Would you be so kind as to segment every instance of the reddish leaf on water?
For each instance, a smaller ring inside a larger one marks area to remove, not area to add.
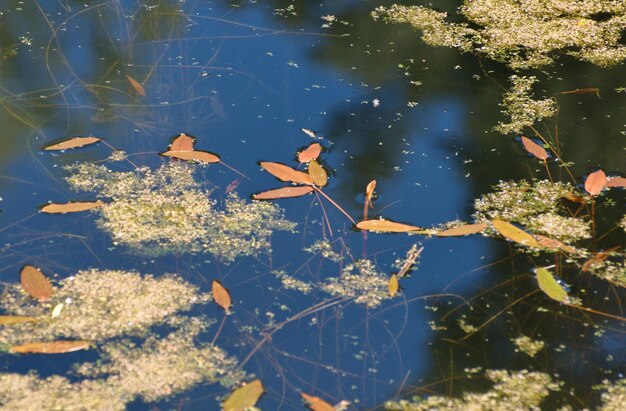
[[[60,340],[61,341],[45,342],[33,342],[15,346],[10,346],[9,351],[16,353],[21,353],[56,354],[73,352],[89,348],[90,344],[90,341],[80,340],[76,341]]]
[[[420,232],[424,230],[419,227],[383,219],[374,219],[372,220],[367,220],[361,221],[356,224],[356,228],[363,230],[370,231],[386,232],[401,233]]]
[[[328,178],[327,174],[325,170],[315,159],[309,161],[308,172],[312,179],[315,185],[319,187],[323,187],[327,185]]]
[[[161,153],[161,155],[189,161],[190,160],[206,163],[215,163],[220,162],[220,157],[217,155],[209,152],[197,150],[189,151],[176,151],[171,150]]]
[[[605,174],[602,170],[598,170],[598,171],[591,173],[587,178],[584,185],[585,190],[591,195],[594,196],[600,193],[607,183],[607,179]]]
[[[9,325],[29,322],[33,322],[38,320],[38,319],[34,317],[22,316],[14,316],[0,315],[0,325]]]
[[[20,280],[21,286],[24,290],[28,294],[41,302],[48,300],[52,294],[52,287],[50,282],[40,270],[30,265],[25,265],[20,272]]]
[[[313,411],[336,411],[334,407],[325,401],[318,397],[301,392],[301,396],[306,403],[309,409]]]
[[[559,249],[566,252],[571,253],[575,253],[576,251],[574,248],[569,246],[558,240],[552,239],[548,237],[541,235],[536,234],[534,236],[537,241],[542,248],[555,249]]]
[[[626,178],[620,177],[614,177],[607,180],[606,187],[619,187],[626,188]]]
[[[269,200],[287,198],[299,197],[305,195],[314,191],[313,187],[309,186],[295,186],[293,187],[285,187],[266,191],[252,195],[252,198],[256,200]]]
[[[229,293],[227,289],[217,280],[212,280],[212,293],[215,303],[225,310],[228,313],[232,304],[231,298]]]
[[[368,207],[372,208],[374,207],[372,203],[372,198],[376,185],[376,180],[371,180],[366,187],[365,196],[365,206]]]
[[[92,209],[97,208],[103,205],[104,203],[100,201],[93,202],[81,202],[59,203],[51,203],[44,206],[40,208],[40,211],[51,214],[68,213],[78,212],[85,211]]]
[[[606,260],[610,256],[612,252],[620,248],[621,247],[617,246],[597,253],[584,263],[582,267],[582,271],[585,272],[589,270],[593,265],[600,263]]]
[[[222,411],[244,411],[254,406],[264,391],[262,383],[258,378],[238,388],[231,393],[222,405]]]
[[[227,194],[235,190],[241,182],[243,180],[239,179],[237,179],[233,181],[225,188],[225,193]]]
[[[480,232],[487,228],[487,224],[479,223],[481,224],[469,224],[449,229],[439,232],[434,235],[442,237],[455,236],[462,236],[479,233]]]
[[[194,147],[194,138],[189,136],[184,133],[180,133],[171,143],[169,151],[193,151]]]
[[[549,156],[547,151],[540,145],[535,142],[529,138],[522,136],[521,138],[524,149],[531,154],[538,158],[542,160],[546,160]]]
[[[138,94],[144,97],[146,96],[146,93],[144,88],[140,83],[130,76],[126,75],[127,78],[131,86],[137,93]]]
[[[304,150],[298,153],[298,162],[304,163],[317,159],[321,153],[322,147],[319,143],[312,143]]]
[[[74,138],[67,139],[58,143],[52,144],[43,148],[47,151],[71,149],[81,147],[99,142],[102,139],[95,137],[72,137]]]
[[[501,235],[510,240],[529,247],[541,248],[540,244],[538,243],[536,239],[526,232],[515,226],[505,221],[499,220],[493,220],[492,223],[494,227]]]
[[[282,181],[304,184],[311,185],[313,184],[313,180],[310,175],[296,170],[283,164],[274,162],[260,162],[259,164],[267,171],[271,174],[277,178]]]

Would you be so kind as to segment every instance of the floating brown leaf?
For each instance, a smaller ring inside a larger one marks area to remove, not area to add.
[[[521,138],[524,149],[531,154],[538,158],[545,161],[548,157],[548,152],[540,145],[535,142],[529,138],[522,136]]]
[[[573,193],[568,193],[564,195],[564,198],[570,201],[581,204],[585,204],[586,202],[585,198],[581,196],[577,195]]]
[[[191,160],[197,161],[205,163],[215,163],[220,162],[220,157],[217,155],[209,152],[197,150],[187,151],[176,151],[171,150],[161,153],[161,155],[175,158],[188,161]]]
[[[324,168],[315,160],[310,160],[308,168],[308,172],[312,179],[315,185],[319,187],[323,187],[327,184],[328,178],[327,174]]]
[[[52,294],[52,287],[50,282],[40,270],[30,265],[25,265],[20,272],[20,279],[21,285],[25,292],[34,298],[38,299],[41,302],[48,300]]]
[[[225,189],[225,193],[227,194],[234,191],[239,185],[240,184],[242,180],[240,179],[235,179],[237,180],[233,180]]]
[[[194,138],[191,137],[182,132],[181,134],[173,140],[170,146],[170,151],[193,151],[194,147]]]
[[[372,198],[376,185],[376,180],[371,180],[366,187],[365,196],[365,206],[368,207],[372,208],[374,207],[372,203]]]
[[[442,237],[457,236],[462,236],[479,233],[480,232],[487,228],[487,224],[480,223],[478,224],[469,224],[456,227],[439,232],[434,235]]]
[[[309,186],[295,186],[293,187],[285,187],[266,191],[252,195],[252,198],[258,200],[270,200],[275,199],[290,198],[302,196],[314,191],[313,187]]]
[[[595,254],[588,260],[582,265],[582,271],[585,272],[589,270],[593,265],[600,263],[607,259],[611,254],[613,252],[619,249],[621,247],[617,246],[608,249],[604,251],[599,252]]]
[[[224,402],[222,406],[223,411],[244,411],[255,405],[262,394],[263,394],[264,390],[262,383],[258,378],[244,385],[232,392]]]
[[[267,171],[274,176],[282,181],[311,185],[313,184],[313,180],[310,175],[296,170],[283,164],[274,162],[260,162],[259,164]]]
[[[543,268],[539,268],[535,270],[539,286],[542,291],[549,297],[559,302],[564,303],[569,303],[569,298],[566,290],[559,284],[551,273],[547,269]]]
[[[503,236],[508,239],[518,243],[524,245],[532,247],[541,248],[540,244],[538,243],[536,239],[526,232],[511,224],[505,221],[499,220],[493,220],[492,223],[495,229]]]
[[[334,407],[325,401],[318,397],[301,392],[300,394],[303,399],[307,404],[309,409],[313,411],[336,411]]]
[[[146,93],[144,88],[140,83],[130,76],[126,75],[127,78],[131,86],[137,93],[138,94],[144,97],[146,96]]]
[[[607,180],[606,187],[626,187],[626,178],[620,177],[614,177]]]
[[[0,325],[8,325],[21,323],[32,322],[37,321],[38,319],[34,317],[22,316],[14,316],[0,315]]]
[[[380,219],[374,219],[372,220],[367,220],[361,221],[356,224],[356,228],[369,231],[390,232],[398,233],[403,232],[423,232],[422,228],[406,224],[395,222],[390,220]]]
[[[298,153],[298,162],[304,163],[317,159],[321,153],[322,147],[319,143],[312,143],[304,150]]]
[[[85,211],[99,207],[103,205],[103,201],[97,201],[93,202],[80,202],[58,203],[51,203],[41,207],[40,211],[47,213],[53,214],[64,213],[69,213]]]
[[[396,274],[392,274],[388,282],[388,293],[390,297],[392,297],[396,295],[398,291],[399,287],[399,285],[398,278]]]
[[[607,183],[607,179],[605,174],[602,170],[598,170],[598,171],[591,173],[587,178],[584,185],[585,190],[591,195],[594,196],[600,193]]]
[[[28,353],[51,354],[67,353],[86,349],[90,347],[90,341],[80,340],[75,341],[63,340],[58,341],[48,342],[33,342],[15,346],[10,346],[9,351],[16,353]]]
[[[215,302],[228,313],[232,304],[231,298],[229,293],[227,289],[217,280],[212,280],[212,294]]]
[[[566,252],[570,253],[574,253],[577,251],[573,247],[569,246],[558,240],[552,239],[548,237],[541,235],[536,234],[534,236],[537,241],[542,248],[555,249],[559,249]]]
[[[74,137],[69,139],[44,147],[44,150],[50,151],[55,150],[63,150],[76,148],[81,147],[99,142],[102,139],[95,137]]]

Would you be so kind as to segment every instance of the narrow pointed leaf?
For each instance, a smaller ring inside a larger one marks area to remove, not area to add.
[[[478,224],[468,224],[438,232],[434,235],[442,237],[457,236],[462,236],[479,233],[480,232],[487,228],[487,224],[480,223]]]
[[[99,142],[102,139],[95,137],[75,137],[53,144],[44,147],[44,150],[49,151],[60,150],[64,150],[76,148],[81,147]]]
[[[315,160],[310,160],[308,168],[308,172],[312,179],[315,185],[319,187],[323,187],[327,184],[328,178],[327,174],[323,167]]]
[[[52,294],[52,286],[50,282],[40,270],[30,265],[25,265],[20,272],[20,280],[21,286],[24,290],[28,294],[41,302],[48,300]]]
[[[591,195],[594,196],[600,193],[607,183],[607,179],[605,173],[601,170],[599,170],[590,174],[587,178],[584,185],[585,190]]]
[[[217,280],[212,280],[212,293],[215,303],[225,310],[228,313],[232,304],[231,298],[229,293],[227,289]]]
[[[86,349],[90,347],[90,341],[80,340],[75,341],[63,340],[58,341],[48,342],[33,342],[15,346],[10,346],[9,351],[16,353],[25,353],[54,354],[67,353]]]
[[[322,147],[319,143],[312,143],[304,150],[298,153],[298,162],[304,163],[317,159],[321,153]]]
[[[223,411],[244,411],[255,405],[263,393],[264,389],[262,383],[259,379],[250,382],[233,391],[225,401],[222,406]]]
[[[128,81],[131,86],[135,91],[138,94],[144,97],[146,96],[146,93],[144,88],[140,83],[130,76],[126,75]]]
[[[215,163],[220,162],[220,157],[217,155],[209,152],[197,150],[187,151],[176,151],[171,150],[161,153],[161,155],[189,161],[190,160],[206,163]]]
[[[570,253],[574,253],[577,251],[573,247],[569,246],[558,240],[552,239],[548,237],[541,235],[533,235],[537,241],[542,248],[554,249],[558,249]]]
[[[169,151],[193,151],[194,147],[194,139],[184,133],[182,133],[172,141]]]
[[[521,138],[524,149],[528,152],[536,157],[541,160],[546,160],[549,156],[547,151],[540,145],[535,142],[529,138],[522,136]]]
[[[621,247],[617,246],[608,249],[604,251],[599,252],[595,254],[582,265],[582,271],[585,272],[589,270],[593,265],[600,263],[604,261],[615,251]]]
[[[242,179],[237,179],[233,181],[232,181],[224,190],[226,194],[227,194],[234,191],[239,185],[242,181]]]
[[[301,392],[300,394],[303,399],[307,404],[308,408],[313,411],[337,411],[332,405],[318,397]]]
[[[51,214],[68,213],[78,212],[90,210],[102,206],[104,202],[98,201],[93,202],[80,202],[58,203],[51,203],[44,206],[40,208],[40,211]]]
[[[313,184],[313,180],[310,175],[296,170],[283,164],[274,162],[260,162],[259,164],[267,171],[271,174],[277,178],[282,181],[304,184],[310,185]]]
[[[266,191],[252,195],[252,198],[256,200],[267,200],[298,197],[305,195],[314,191],[313,187],[309,186],[296,186],[294,187],[285,187]]]
[[[607,180],[606,187],[622,187],[622,188],[626,187],[626,178],[622,177],[614,177],[612,178]]]
[[[511,224],[505,221],[499,220],[493,220],[492,223],[494,227],[501,235],[510,240],[518,243],[523,245],[537,248],[541,248],[540,244],[538,243],[536,239],[526,232]]]
[[[34,317],[22,316],[16,316],[0,315],[0,325],[8,325],[21,323],[32,322],[37,321],[38,319]]]
[[[569,298],[567,292],[556,280],[552,274],[546,269],[542,268],[536,269],[536,274],[539,286],[542,291],[549,297],[553,299],[562,303],[569,303]]]
[[[388,293],[390,297],[392,297],[396,295],[398,291],[399,285],[398,278],[396,274],[392,274],[388,282]]]
[[[361,221],[356,224],[356,228],[367,231],[390,232],[398,233],[405,232],[411,232],[422,231],[423,229],[419,227],[383,219],[376,219],[372,220],[367,220]]]
[[[51,317],[54,318],[58,317],[61,313],[62,312],[64,307],[64,303],[58,303],[53,309],[51,313]]]
[[[309,129],[303,128],[301,128],[301,131],[305,133],[308,136],[314,139],[319,138],[316,135],[315,131]]]

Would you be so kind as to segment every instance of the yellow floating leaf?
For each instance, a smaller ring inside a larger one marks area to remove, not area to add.
[[[25,265],[20,272],[20,280],[21,286],[24,290],[28,294],[41,302],[48,300],[52,294],[52,286],[50,282],[40,270],[30,265]]]
[[[607,178],[605,174],[602,170],[598,170],[598,171],[591,173],[587,178],[584,185],[585,190],[591,195],[594,196],[600,193],[607,183]]]
[[[259,164],[267,171],[271,174],[277,178],[282,181],[304,184],[311,185],[313,184],[313,180],[310,175],[296,170],[283,164],[274,162],[260,162]]]
[[[218,155],[205,151],[196,150],[188,151],[176,151],[171,150],[161,153],[161,155],[175,158],[188,161],[191,160],[197,161],[205,163],[215,163],[220,162],[220,158]]]
[[[300,394],[303,399],[307,404],[308,408],[313,411],[336,411],[335,407],[318,397],[301,392]]]
[[[322,147],[319,143],[312,143],[304,150],[298,153],[298,162],[304,163],[317,159],[321,153]]]
[[[232,304],[231,298],[229,293],[227,289],[217,280],[212,280],[212,294],[215,302],[222,308],[228,313]]]
[[[522,136],[521,138],[524,149],[531,154],[538,158],[542,160],[546,160],[549,156],[547,151],[540,145],[535,142],[529,138]]]
[[[309,163],[308,172],[312,179],[315,185],[319,187],[323,187],[327,184],[328,178],[327,174],[325,170],[317,161],[313,159]]]
[[[181,133],[171,143],[169,151],[193,151],[194,147],[194,138],[187,135],[185,133]]]
[[[103,202],[99,201],[93,202],[81,202],[59,203],[51,203],[44,206],[40,208],[40,211],[51,214],[66,213],[78,212],[85,211],[99,207],[103,205]]]
[[[442,237],[457,236],[462,236],[479,233],[480,232],[487,228],[487,224],[480,223],[478,224],[469,224],[456,227],[439,232],[434,235]]]
[[[252,195],[252,198],[256,200],[268,200],[275,199],[290,198],[302,196],[314,191],[313,187],[309,186],[295,186],[293,187],[285,187],[266,191]]]
[[[392,297],[396,295],[398,291],[399,287],[399,283],[396,274],[392,274],[388,282],[388,293],[390,297]]]
[[[90,341],[80,340],[76,341],[60,340],[61,341],[45,342],[33,342],[15,346],[10,346],[9,351],[16,353],[28,353],[51,354],[67,353],[86,349],[90,347]]]
[[[61,313],[64,307],[64,303],[58,303],[53,309],[51,315],[52,318],[54,318],[58,317]]]
[[[356,228],[363,230],[369,231],[388,232],[398,233],[405,232],[409,233],[412,232],[423,232],[422,228],[406,224],[395,222],[390,220],[380,219],[376,219],[372,220],[367,220],[361,221],[356,224]]]
[[[127,78],[132,88],[140,95],[144,97],[146,96],[146,93],[144,88],[140,83],[130,76],[126,75]]]
[[[76,148],[81,147],[99,142],[102,139],[95,137],[72,137],[74,138],[67,139],[58,143],[52,144],[43,148],[47,151],[58,150],[63,150]]]
[[[539,268],[535,270],[539,286],[542,291],[549,297],[553,299],[562,303],[569,303],[569,298],[567,292],[556,280],[550,272],[546,269],[542,268]]]
[[[263,394],[264,390],[262,383],[259,378],[244,385],[232,392],[224,402],[222,406],[223,411],[244,411],[255,405],[262,394]]]
[[[492,223],[494,227],[501,235],[510,240],[529,247],[541,248],[540,244],[538,243],[536,239],[526,232],[511,224],[505,221],[499,220],[493,220]]]
[[[0,315],[0,325],[8,325],[21,323],[32,322],[37,321],[38,319],[34,317],[22,316],[14,316]]]

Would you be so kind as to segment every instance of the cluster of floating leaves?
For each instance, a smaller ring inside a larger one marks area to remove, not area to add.
[[[388,290],[389,275],[378,271],[372,260],[361,259],[344,267],[339,277],[328,279],[326,284],[322,286],[323,290],[331,295],[349,298],[353,298],[356,303],[363,304],[370,308],[374,308],[380,305],[382,301],[390,297]]]
[[[142,254],[153,255],[181,252],[209,252],[228,263],[240,255],[256,255],[271,251],[270,236],[274,230],[293,230],[295,225],[284,219],[280,208],[272,203],[246,202],[231,192],[224,202],[223,210],[217,209],[215,200],[210,199],[210,192],[193,178],[194,166],[187,163],[168,163],[155,170],[144,167],[128,172],[113,172],[107,166],[81,163],[67,167],[72,174],[66,179],[74,190],[93,191],[98,197],[109,200],[96,210],[100,215],[98,225],[112,236],[115,243],[127,246]]]
[[[514,339],[513,341],[515,345],[517,350],[526,354],[533,357],[540,351],[544,348],[545,344],[543,341],[538,340],[534,340],[527,336],[521,336]]]
[[[441,396],[432,396],[425,398],[416,397],[412,400],[403,400],[396,402],[386,402],[386,409],[400,411],[425,411],[429,410],[452,411],[464,411],[470,409],[475,409],[495,411],[508,411],[512,409],[521,410],[539,410],[541,402],[552,391],[559,390],[559,385],[553,382],[549,375],[541,372],[529,372],[524,370],[517,372],[512,372],[501,370],[487,370],[485,376],[495,384],[492,389],[484,393],[476,393],[468,392],[464,393],[462,398],[456,398]]]
[[[327,241],[323,240],[319,240],[314,242],[311,246],[304,248],[304,251],[313,254],[320,254],[324,258],[337,263],[343,260],[343,256],[335,251],[331,243]]]
[[[626,16],[626,6],[622,1],[608,0],[582,0],[574,1],[552,0],[465,0],[458,13],[468,22],[452,23],[446,21],[447,14],[422,6],[411,6],[393,5],[389,7],[378,7],[373,13],[374,18],[383,18],[387,21],[397,23],[408,23],[422,32],[422,39],[429,45],[459,48],[462,52],[475,53],[506,64],[513,69],[527,69],[552,64],[556,54],[567,54],[602,67],[613,66],[626,60],[626,47],[620,42]]]
[[[604,390],[606,391],[601,394],[601,399],[603,404],[601,408],[598,408],[602,411],[621,411],[626,403],[626,379],[622,379],[612,383],[606,380],[600,385],[594,388]]]

